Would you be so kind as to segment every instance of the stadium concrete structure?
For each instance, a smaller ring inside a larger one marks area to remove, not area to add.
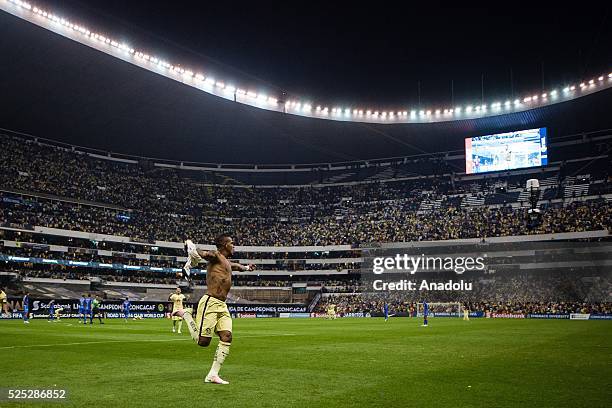
[[[313,312],[326,291],[361,291],[360,272],[365,257],[362,250],[388,243],[388,237],[398,236],[399,246],[420,248],[431,245],[385,231],[381,238],[369,228],[360,236],[342,230],[342,224],[387,222],[397,231],[396,214],[386,214],[387,207],[428,220],[451,208],[469,215],[481,210],[507,212],[507,218],[524,219],[530,202],[523,185],[528,178],[541,180],[537,206],[565,220],[577,211],[589,214],[571,226],[533,231],[525,229],[515,235],[501,231],[459,231],[460,238],[440,238],[440,233],[418,239],[452,245],[462,242],[511,243],[528,241],[608,240],[610,224],[610,146],[612,138],[612,79],[608,73],[590,83],[572,85],[571,96],[550,104],[521,100],[510,113],[489,108],[478,114],[437,118],[435,112],[403,120],[331,120],[292,114],[281,106],[268,110],[222,98],[186,85],[57,34],[38,25],[6,13],[0,13],[0,75],[11,80],[2,82],[2,95],[11,95],[0,123],[4,156],[1,196],[3,200],[1,253],[7,270],[1,274],[7,284],[23,286],[41,298],[73,299],[84,290],[102,293],[109,299],[129,298],[162,302],[169,288],[185,283],[175,277],[185,260],[181,238],[162,228],[157,237],[134,220],[140,217],[151,221],[170,214],[178,219],[219,211],[194,227],[206,228],[207,222],[237,235],[239,259],[261,266],[259,271],[248,272],[233,290],[235,304],[277,303],[303,306],[299,312]],[[546,167],[473,175],[465,175],[464,138],[536,127],[548,128],[550,161]],[[166,174],[190,189],[193,207],[181,206],[161,189],[147,191],[161,202],[158,210],[137,207],[125,191],[113,190],[112,179],[152,185]],[[595,302],[611,302],[602,286],[609,285],[609,271],[601,281],[586,288],[574,301],[587,293]],[[77,180],[78,172],[51,173],[54,161],[70,166],[85,164],[84,180]],[[253,221],[265,243],[240,231]],[[316,238],[292,239],[289,229],[314,233]],[[206,231],[195,237],[207,249],[214,235]],[[579,276],[583,283],[599,271],[603,261]],[[319,233],[321,225],[339,224],[334,233]],[[72,220],[57,221],[57,211],[71,214]],[[568,261],[565,268],[583,268],[582,261]],[[28,3],[2,1],[3,8],[14,7]],[[274,227],[275,238],[267,237],[264,225]],[[201,277],[196,279],[196,293],[203,293]],[[19,166],[37,160],[37,169]],[[552,264],[537,267],[554,269]]]

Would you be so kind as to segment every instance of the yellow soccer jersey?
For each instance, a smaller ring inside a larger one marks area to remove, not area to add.
[[[7,297],[6,293],[4,291],[0,290],[0,303],[4,303],[6,301]]]
[[[175,293],[170,296],[170,299],[173,303],[173,312],[174,312],[178,310],[182,310],[184,308],[183,305],[183,301],[184,301],[186,297],[182,294],[177,294]]]

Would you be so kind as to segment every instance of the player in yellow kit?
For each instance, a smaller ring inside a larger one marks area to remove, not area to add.
[[[226,302],[232,283],[232,271],[254,271],[255,265],[240,265],[229,260],[234,253],[234,244],[232,238],[228,235],[222,234],[215,239],[216,251],[205,251],[197,249],[194,243],[190,240],[185,241],[188,258],[185,268],[186,271],[204,261],[208,261],[206,279],[207,293],[199,300],[195,321],[188,310],[176,312],[185,319],[192,338],[200,347],[207,347],[211,342],[212,338],[215,333],[219,336],[219,341],[211,368],[204,380],[205,383],[222,384],[230,384],[219,377],[219,371],[228,354],[232,340],[232,320]]]
[[[0,288],[0,307],[2,308],[2,312],[5,316],[9,317],[9,312],[7,298],[4,288]]]
[[[469,309],[467,305],[465,305],[465,307],[463,309],[463,320],[465,321],[469,321]]]
[[[172,316],[173,324],[172,333],[176,332],[176,325],[178,321],[178,334],[182,334],[181,330],[183,321],[183,318],[174,313],[185,308],[184,307],[183,302],[188,299],[186,296],[181,293],[180,287],[177,287],[174,293],[169,296],[169,301],[173,302]]]
[[[336,319],[336,305],[334,304],[330,304],[327,308],[327,314],[326,318],[329,319]]]

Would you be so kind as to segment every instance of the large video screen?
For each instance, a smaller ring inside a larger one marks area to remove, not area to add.
[[[531,167],[543,166],[547,164],[547,147],[546,128],[538,128],[474,137],[465,139],[466,174],[471,174]]]

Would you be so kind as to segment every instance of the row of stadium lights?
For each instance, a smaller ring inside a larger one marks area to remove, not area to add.
[[[357,119],[366,118],[380,120],[396,120],[438,117],[457,117],[463,114],[472,115],[484,114],[490,111],[496,113],[518,108],[522,105],[532,105],[558,99],[560,91],[555,89],[547,93],[537,94],[520,99],[508,100],[504,102],[496,102],[489,105],[483,104],[477,105],[457,106],[453,108],[429,110],[389,111],[368,110],[323,106],[319,105],[313,108],[312,104],[297,101],[286,101],[284,105],[284,112],[305,115],[314,114],[319,117],[329,117],[339,119],[353,118]],[[124,43],[119,43],[103,35],[89,31],[86,27],[81,26],[20,0],[6,0],[11,3],[85,36],[94,41],[100,42],[132,55],[136,58],[167,70],[173,74],[179,76],[188,81],[194,81],[197,86],[211,88],[215,87],[227,96],[235,96],[246,97],[256,106],[268,105],[278,108],[278,98],[236,87],[192,71],[184,69],[179,65],[173,65],[165,61],[136,50]],[[580,83],[580,91],[588,90],[604,82],[606,77],[602,75],[595,79]],[[564,87],[561,92],[564,97],[570,96],[576,89],[576,85],[572,85]],[[612,81],[612,73],[608,73],[608,81]]]

